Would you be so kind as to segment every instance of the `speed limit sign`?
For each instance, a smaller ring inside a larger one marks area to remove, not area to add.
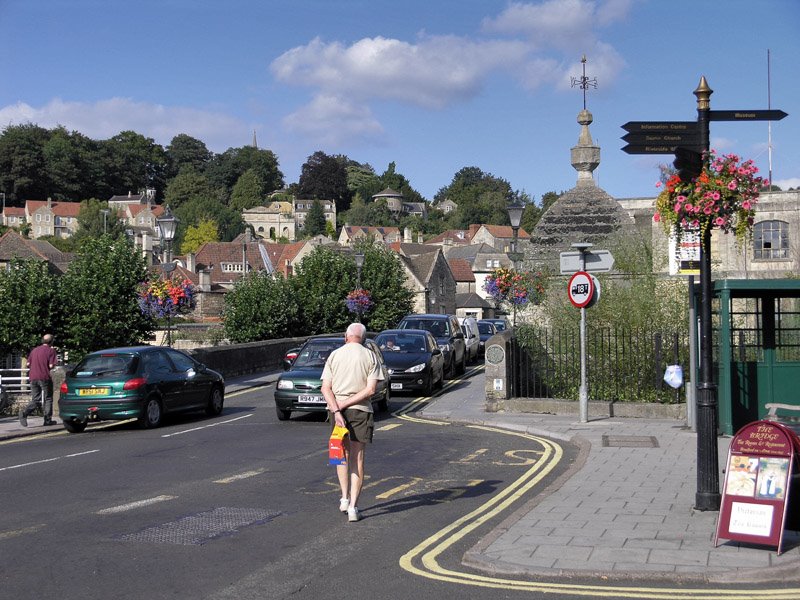
[[[569,281],[568,288],[568,293],[569,299],[574,306],[578,308],[586,308],[591,304],[595,296],[595,284],[596,280],[588,273],[584,271],[578,271],[572,275]]]

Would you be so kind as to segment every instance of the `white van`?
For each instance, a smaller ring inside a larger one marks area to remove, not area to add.
[[[458,318],[464,337],[466,346],[467,362],[471,363],[477,360],[479,352],[480,340],[480,336],[477,321],[474,317],[460,317]]]

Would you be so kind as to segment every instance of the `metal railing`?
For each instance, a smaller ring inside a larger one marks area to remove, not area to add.
[[[685,333],[601,328],[587,331],[586,345],[587,365],[587,383],[590,400],[610,402],[644,402],[675,403],[684,401],[684,387],[675,390],[665,384],[663,378],[667,365],[680,364],[687,372],[688,358],[688,337]],[[516,397],[566,399],[577,399],[580,385],[580,338],[578,329],[555,330],[523,327],[512,341],[511,356],[513,362],[511,388],[512,395]]]
[[[28,368],[16,368],[14,369],[0,369],[0,385],[9,393],[20,393],[29,391]]]

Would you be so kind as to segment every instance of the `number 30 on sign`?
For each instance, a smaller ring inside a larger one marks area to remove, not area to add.
[[[595,277],[584,271],[578,271],[572,275],[569,281],[568,288],[568,295],[571,302],[576,308],[587,308],[593,305],[597,300],[599,296],[599,285]]]

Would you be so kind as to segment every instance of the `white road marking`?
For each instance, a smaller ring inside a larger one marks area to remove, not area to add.
[[[224,421],[220,421],[199,427],[189,429],[168,434],[161,435],[162,438],[167,438],[212,427],[214,427],[221,424],[225,424],[237,421],[246,418],[253,416],[253,414],[252,413]]]
[[[256,469],[258,470],[249,471],[234,475],[224,478],[213,481],[219,484],[225,484],[259,475],[265,472],[267,469]]]
[[[81,456],[94,453],[99,452],[99,450],[92,450],[84,452],[65,455],[42,460],[19,464],[0,468],[0,471],[5,471],[40,464],[51,462],[65,458],[69,458]]]
[[[164,495],[133,502],[100,510],[95,513],[98,515],[115,514],[166,501],[176,499],[178,496]]]

